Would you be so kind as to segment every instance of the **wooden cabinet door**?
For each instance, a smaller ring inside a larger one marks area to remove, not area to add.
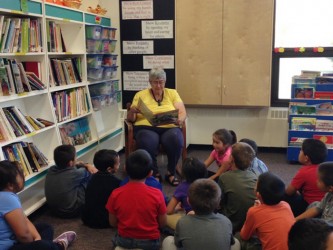
[[[175,57],[176,73],[176,87],[185,104],[210,105],[221,105],[222,53],[222,0],[201,1],[181,0],[176,2],[176,20],[175,24],[176,44],[176,53]]]
[[[223,12],[222,55],[223,53],[222,72],[222,105],[233,106],[270,106],[270,101],[271,71],[272,55],[273,11],[274,5],[274,0],[224,0]]]

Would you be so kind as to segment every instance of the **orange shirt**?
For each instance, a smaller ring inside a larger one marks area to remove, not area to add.
[[[294,224],[295,220],[289,204],[283,201],[282,201],[276,205],[269,206],[265,204],[262,204],[258,206],[251,207],[248,211],[247,215],[246,220],[241,230],[240,235],[243,240],[248,240],[252,235],[257,235],[261,242],[263,250],[288,250],[288,234],[291,227]]]

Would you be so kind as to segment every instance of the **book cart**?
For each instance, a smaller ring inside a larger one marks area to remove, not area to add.
[[[28,0],[26,5],[22,6],[20,0],[1,0],[0,5],[0,28],[6,24],[9,32],[5,39],[3,35],[7,32],[1,32],[0,41],[0,78],[1,82],[0,95],[0,160],[6,159],[19,161],[25,172],[25,188],[19,194],[25,213],[29,215],[45,203],[44,186],[44,181],[48,168],[54,164],[53,155],[54,148],[61,144],[68,143],[75,145],[79,160],[91,162],[96,151],[102,148],[109,148],[119,151],[123,146],[123,130],[120,115],[120,102],[121,94],[116,72],[112,77],[115,100],[102,110],[94,108],[89,87],[94,84],[88,77],[86,38],[85,26],[97,23],[102,26],[111,28],[111,18],[98,16],[75,9],[44,2],[40,0]],[[33,79],[26,77],[30,71],[34,72],[41,84],[35,87]],[[101,80],[106,81],[111,80],[111,76],[106,76]],[[1,48],[3,40],[5,44]]]
[[[333,101],[333,83],[328,82],[324,83],[318,83],[318,78],[311,82],[305,83],[292,83],[292,96],[289,107],[289,121],[288,142],[287,157],[289,162],[298,162],[298,157],[303,140],[307,138],[314,138],[322,140],[326,145],[328,149],[328,156],[327,160],[333,161],[333,111],[332,107]]]

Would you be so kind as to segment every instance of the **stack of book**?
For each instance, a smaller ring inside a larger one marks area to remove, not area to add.
[[[48,126],[53,125],[53,123],[49,121],[43,119],[37,118],[30,116],[26,116],[15,106],[0,108],[0,142],[8,141],[17,137],[32,133],[33,132],[39,130]]]
[[[59,59],[55,58],[50,59],[50,85],[51,87],[56,86],[67,85],[77,83],[82,81],[81,76],[79,69],[80,63],[81,65],[80,58],[76,57],[72,58],[63,58]]]
[[[45,85],[36,74],[38,71],[38,69],[34,72],[27,71],[24,67],[28,67],[34,64],[40,64],[37,62],[24,62],[26,63],[17,62],[16,59],[12,59],[0,58],[0,79],[1,85],[0,92],[0,96],[8,96],[16,94],[21,94],[26,92],[30,92],[36,90],[42,90],[47,89]]]
[[[14,53],[19,52],[23,53],[32,52],[42,52],[42,40],[41,23],[39,19],[11,17],[0,15],[0,53]]]
[[[33,143],[23,142],[19,142],[3,147],[2,150],[6,160],[15,161],[17,161],[20,165],[23,171],[25,176],[27,176],[35,172],[37,172],[43,167],[47,166],[48,164],[48,160],[45,156]]]
[[[56,92],[52,93],[52,98],[56,116],[58,122],[64,121],[70,119],[86,114],[90,111],[88,100],[87,91],[85,87],[80,87],[72,89],[69,90]]]

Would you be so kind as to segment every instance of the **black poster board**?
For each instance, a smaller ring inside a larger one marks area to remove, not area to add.
[[[123,41],[153,40],[154,46],[154,53],[149,55],[175,55],[175,4],[174,0],[153,0],[153,19],[123,19],[122,7],[122,3],[127,1],[120,1],[120,35],[121,59],[122,79],[124,79],[123,72],[126,71],[149,71],[149,69],[143,69],[143,58],[144,54],[123,54]],[[149,20],[173,20],[173,39],[142,39],[142,21],[146,21]],[[122,88],[122,104],[123,108],[126,108],[126,103],[131,102],[134,96],[137,91],[132,91],[124,90],[124,82]],[[175,69],[165,69],[167,76],[166,88],[175,88]]]

